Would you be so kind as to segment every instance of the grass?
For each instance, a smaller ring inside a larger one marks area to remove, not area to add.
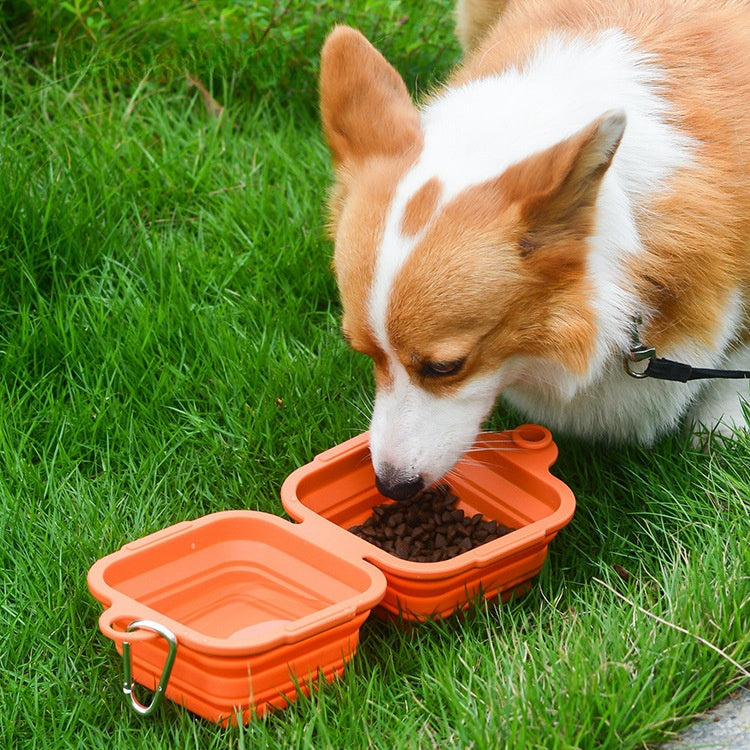
[[[312,3],[301,10],[290,3],[206,0],[111,4],[89,1],[0,4],[0,29],[5,39],[0,65],[0,533],[0,745],[10,748],[361,748],[636,748],[656,744],[737,685],[750,659],[750,440],[696,454],[680,436],[666,439],[653,450],[610,450],[561,438],[557,471],[579,498],[575,519],[552,543],[548,563],[527,596],[502,606],[480,604],[463,617],[410,630],[368,620],[359,651],[343,679],[282,711],[242,728],[219,729],[168,703],[147,721],[132,714],[119,693],[121,667],[113,646],[97,632],[98,605],[86,590],[85,575],[92,562],[130,540],[174,523],[221,509],[254,508],[281,514],[278,486],[297,465],[366,427],[372,381],[368,363],[347,350],[338,332],[339,313],[322,202],[331,175],[316,121],[315,60],[325,32],[337,20],[355,23],[384,48],[416,91],[437,83],[457,59],[447,2]],[[186,75],[198,78],[224,109],[217,119]],[[517,417],[498,411],[494,426],[510,426]]]

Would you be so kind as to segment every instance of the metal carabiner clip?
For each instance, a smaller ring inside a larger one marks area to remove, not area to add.
[[[639,331],[639,327],[642,323],[642,317],[636,316],[631,322],[631,346],[624,358],[624,363],[625,371],[632,377],[639,379],[648,377],[646,371],[639,371],[632,368],[631,364],[653,359],[656,355],[655,348],[644,345],[640,340]]]
[[[151,630],[164,638],[170,644],[160,679],[152,700],[149,705],[142,704],[135,695],[132,673],[131,644],[127,641],[123,641],[122,646],[123,672],[123,693],[130,698],[131,707],[141,716],[148,716],[158,707],[165,693],[176,655],[177,645],[177,638],[169,629],[157,622],[143,619],[145,620],[135,620],[126,628],[126,632],[132,632],[137,629]]]

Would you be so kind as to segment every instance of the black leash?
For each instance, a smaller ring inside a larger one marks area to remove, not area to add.
[[[710,378],[745,379],[750,379],[750,371],[713,369],[707,368],[694,368],[687,364],[661,358],[650,358],[648,366],[642,374],[630,373],[637,377],[647,377],[684,383],[689,381]]]
[[[712,378],[737,379],[750,379],[750,371],[744,370],[736,370],[701,368],[695,368],[690,365],[662,358],[657,359],[655,349],[641,343],[638,332],[638,328],[642,321],[639,317],[634,320],[632,326],[632,345],[625,359],[625,368],[627,373],[635,378],[651,378],[684,383],[694,380]],[[631,365],[648,359],[648,365],[645,370],[641,371],[634,370]]]

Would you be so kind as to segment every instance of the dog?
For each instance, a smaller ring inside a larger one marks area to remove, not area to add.
[[[446,474],[472,444],[500,394],[534,422],[592,440],[633,441],[648,445],[683,422],[728,434],[743,426],[747,381],[721,379],[682,383],[630,377],[622,362],[635,343],[694,367],[750,367],[750,3],[728,0],[460,0],[457,9],[457,32],[465,54],[461,66],[417,108],[399,74],[359,32],[343,25],[332,29],[321,52],[320,109],[324,136],[331,153],[336,178],[329,197],[333,260],[343,310],[342,327],[347,342],[374,361],[376,392],[370,429],[371,452],[380,493],[404,500]]]

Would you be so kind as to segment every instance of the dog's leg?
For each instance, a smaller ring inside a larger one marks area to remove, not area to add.
[[[498,19],[509,0],[458,0],[455,12],[456,16],[456,34],[464,52],[467,53],[473,49]]]
[[[704,445],[705,431],[728,437],[739,429],[750,429],[743,410],[743,402],[750,405],[750,380],[717,379],[710,382],[703,391],[701,396],[688,413],[688,421],[696,432],[696,445]],[[750,369],[750,343],[740,346],[730,354],[724,366],[728,369]]]

